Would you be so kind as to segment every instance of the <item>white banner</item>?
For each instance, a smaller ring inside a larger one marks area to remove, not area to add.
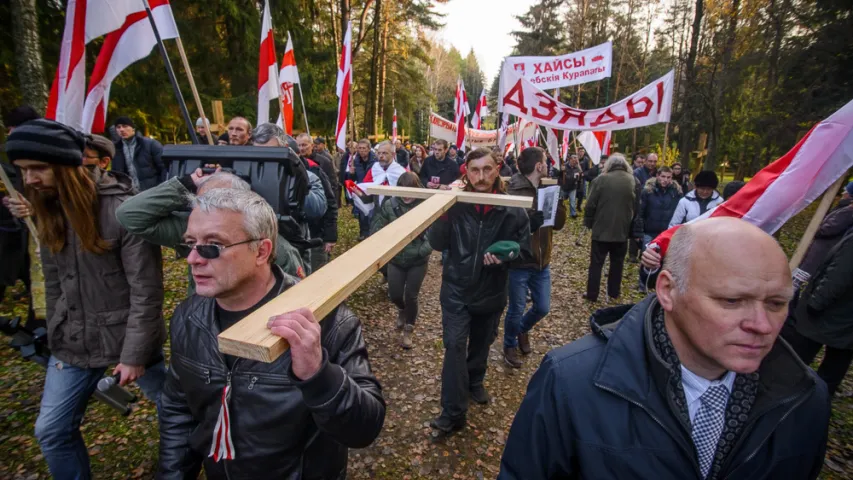
[[[663,122],[669,122],[670,118],[674,85],[674,71],[670,72],[622,100],[609,106],[591,110],[582,110],[563,104],[512,71],[505,71],[500,80],[500,93],[498,99],[499,111],[520,117],[534,122],[542,126],[564,130],[584,131],[591,130],[619,130],[641,127]]]
[[[526,79],[539,88],[544,90],[580,84],[603,79],[611,76],[612,53],[612,45],[609,41],[603,44],[581,51],[553,57],[545,56],[524,56],[506,57],[503,66],[502,76],[506,75],[507,71],[513,72]]]
[[[455,123],[431,111],[430,118],[430,137],[445,140],[452,144],[456,142],[457,137],[456,133],[457,127]],[[498,145],[498,130],[480,130],[466,127],[466,146],[470,149],[482,147],[493,147]],[[534,123],[526,121],[522,121],[521,131],[528,137],[532,136],[536,128]],[[507,138],[512,138],[517,127],[517,123],[513,123],[507,129]]]

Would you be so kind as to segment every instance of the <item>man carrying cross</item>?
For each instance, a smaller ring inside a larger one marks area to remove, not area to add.
[[[498,322],[507,300],[508,261],[519,257],[520,248],[529,249],[529,221],[526,213],[522,208],[457,203],[429,229],[428,240],[436,251],[449,251],[449,261],[444,262],[440,300],[442,308],[443,341],[445,352],[442,375],[441,415],[430,423],[432,427],[447,434],[465,427],[469,395],[476,403],[487,404],[490,398],[483,385],[490,346],[497,336]],[[464,190],[468,192],[505,194],[505,187],[499,175],[499,160],[489,149],[479,149],[470,153],[466,159],[466,174],[463,178]]]

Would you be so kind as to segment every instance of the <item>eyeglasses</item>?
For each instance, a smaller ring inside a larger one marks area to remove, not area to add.
[[[244,241],[235,243],[229,245],[205,244],[179,244],[187,250],[187,256],[192,250],[196,250],[200,257],[209,260],[219,258],[219,257],[224,249],[260,240],[262,239],[249,239]]]

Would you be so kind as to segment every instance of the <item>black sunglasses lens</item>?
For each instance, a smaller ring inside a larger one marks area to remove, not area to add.
[[[215,259],[219,257],[220,250],[214,245],[196,245],[196,250],[199,255],[203,258],[208,259]]]

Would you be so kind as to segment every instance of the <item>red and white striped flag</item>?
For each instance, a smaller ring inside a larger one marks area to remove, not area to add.
[[[292,40],[289,32],[287,33],[288,38],[280,70],[278,76],[281,90],[282,106],[282,110],[277,121],[277,125],[282,128],[290,135],[292,135],[294,106],[294,84],[300,83],[293,48]]]
[[[89,89],[83,109],[82,130],[87,133],[104,133],[111,82],[125,69],[135,62],[148,56],[157,43],[145,10],[129,14],[121,28],[108,34],[100,51],[89,84]],[[162,39],[171,39],[179,36],[170,5],[168,0],[151,0],[150,4],[155,22]]]
[[[397,113],[395,108],[394,110],[392,128],[392,134],[393,142],[397,143],[396,142],[398,137],[397,132]]]
[[[609,155],[610,149],[611,135],[611,131],[585,131],[577,135],[576,139],[584,148],[589,156],[594,165],[598,165],[602,155]]]
[[[787,153],[760,171],[742,188],[728,200],[689,223],[712,217],[726,216],[740,218],[772,234],[788,220],[814,201],[853,166],[853,100],[828,118],[817,124]],[[665,254],[672,236],[679,226],[666,230],[651,242],[660,248],[661,255]]]
[[[561,151],[561,158],[564,163],[566,161],[569,153],[570,141],[570,130],[564,130],[563,133]]]
[[[503,112],[501,119],[501,124],[498,130],[498,145],[504,153],[504,157],[506,155],[507,135],[509,127],[509,115]]]
[[[560,169],[561,167],[561,160],[559,148],[558,131],[555,129],[550,128],[546,128],[546,145],[549,153],[555,164],[555,168]]]
[[[84,127],[83,121],[84,101],[86,92],[85,81],[85,45],[92,40],[122,27],[128,15],[145,10],[142,2],[135,0],[69,0],[67,4],[65,23],[61,46],[59,64],[52,84],[45,117],[80,130]]]
[[[257,122],[258,125],[269,122],[269,102],[273,99],[279,98],[279,83],[277,78],[278,70],[275,52],[274,38],[269,7],[269,1],[265,2],[262,20],[262,26],[260,47],[258,81],[258,99]]]
[[[486,95],[485,89],[483,89],[480,96],[474,113],[471,119],[471,124],[472,128],[477,129],[482,129],[482,122],[483,118],[489,114],[489,112]]]
[[[338,113],[336,129],[336,146],[346,152],[346,135],[347,119],[349,96],[352,78],[352,58],[351,54],[352,32],[351,22],[348,22],[347,29],[344,38],[337,78],[336,92],[339,99]]]
[[[466,119],[470,112],[470,108],[468,102],[467,94],[465,90],[463,81],[460,76],[457,82],[457,88],[454,102],[455,118],[455,122],[457,126],[457,136],[456,145],[458,149],[465,149],[465,138],[466,134],[465,129]]]

